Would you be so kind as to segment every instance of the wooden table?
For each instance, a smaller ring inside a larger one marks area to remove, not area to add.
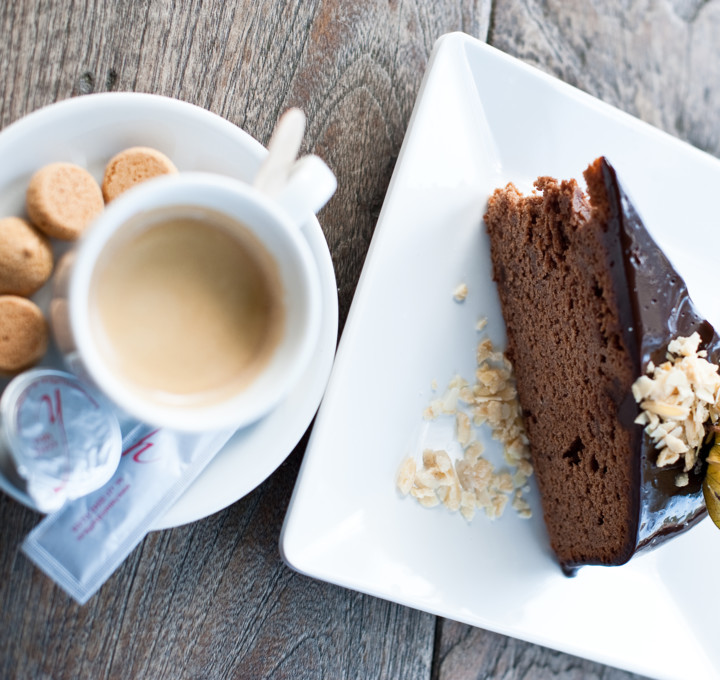
[[[3,127],[38,107],[69,97],[110,90],[154,92],[192,102],[220,114],[265,143],[281,111],[299,105],[310,117],[305,148],[323,156],[339,177],[339,190],[320,217],[336,266],[342,328],[433,43],[443,33],[460,30],[480,38],[716,155],[720,152],[720,0],[662,0],[622,4],[607,0],[234,0],[149,1],[9,0],[0,4],[0,123]],[[150,534],[88,605],[78,607],[17,552],[20,543],[39,517],[5,497],[0,497],[0,677],[5,678],[465,678],[630,678],[629,674],[305,578],[289,570],[279,558],[278,536],[305,445],[304,439],[282,467],[254,492],[216,516],[175,530]]]

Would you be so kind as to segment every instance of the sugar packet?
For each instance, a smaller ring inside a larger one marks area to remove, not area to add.
[[[58,511],[46,517],[25,539],[21,549],[35,564],[81,605],[87,602],[146,535],[155,520],[171,507],[236,431],[228,430],[196,434],[157,428],[127,420],[123,429],[123,453],[116,472],[105,486],[85,496],[67,503]]]

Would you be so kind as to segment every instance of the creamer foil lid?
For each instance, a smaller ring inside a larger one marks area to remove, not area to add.
[[[0,446],[4,455],[11,459],[18,476],[25,484],[27,494],[40,512],[50,512],[58,509],[68,500],[75,499],[101,487],[109,480],[119,463],[122,447],[121,432],[117,418],[108,401],[97,391],[68,373],[49,369],[34,369],[21,374],[11,381],[0,399]]]

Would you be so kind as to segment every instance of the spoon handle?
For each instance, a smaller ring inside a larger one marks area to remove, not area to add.
[[[257,174],[253,183],[255,188],[270,196],[275,196],[280,193],[288,181],[291,169],[297,158],[304,135],[306,120],[305,114],[300,109],[290,108],[279,118],[268,145],[268,154]]]

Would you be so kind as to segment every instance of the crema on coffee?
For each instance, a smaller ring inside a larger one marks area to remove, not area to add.
[[[94,271],[90,301],[95,338],[106,363],[123,382],[162,403],[196,406],[223,400],[247,387],[269,362],[284,332],[285,315],[282,286],[277,264],[258,238],[242,224],[213,210],[174,208],[172,212],[160,211],[136,217],[115,235]]]

